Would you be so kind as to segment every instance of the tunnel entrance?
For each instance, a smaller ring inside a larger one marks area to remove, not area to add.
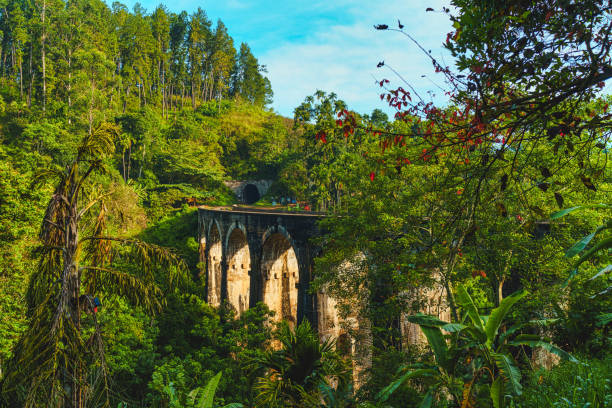
[[[207,283],[208,287],[207,300],[210,305],[216,307],[220,305],[221,297],[221,279],[222,275],[221,264],[222,251],[221,236],[216,224],[213,224],[209,236],[208,269],[208,281]]]
[[[246,204],[252,204],[256,202],[261,198],[260,195],[258,188],[253,184],[246,184],[246,185],[243,190],[243,199]]]
[[[250,253],[247,240],[243,231],[239,228],[235,228],[229,237],[227,259],[228,263],[227,278],[227,286],[228,300],[231,305],[239,315],[249,308],[250,289]]]
[[[285,236],[279,233],[275,233],[266,239],[263,248],[261,267],[264,282],[263,299],[264,302],[275,314],[272,320],[277,321],[286,320],[291,327],[295,327],[297,320],[297,311],[299,272],[297,259],[294,251],[290,243]]]

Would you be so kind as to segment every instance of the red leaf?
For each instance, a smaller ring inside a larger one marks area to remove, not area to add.
[[[475,66],[471,66],[471,70],[476,73],[481,73],[482,71],[482,67],[477,65],[473,65]]]

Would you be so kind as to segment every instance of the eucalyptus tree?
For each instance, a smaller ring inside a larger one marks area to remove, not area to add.
[[[269,80],[261,74],[266,72],[265,66],[259,64],[258,60],[253,54],[248,44],[242,42],[237,58],[236,67],[234,68],[232,92],[233,96],[238,96],[254,104],[265,105],[271,103],[272,91]]]
[[[189,71],[191,86],[191,91],[192,107],[196,108],[197,95],[199,94],[203,81],[203,77],[206,67],[205,63],[206,61],[207,43],[210,39],[211,35],[211,21],[207,16],[205,11],[200,8],[196,12],[191,15],[189,23],[188,41]]]
[[[165,117],[166,105],[166,81],[168,66],[169,54],[170,28],[170,23],[168,15],[164,7],[160,5],[151,16],[152,34],[155,40],[155,46],[153,54],[153,59],[157,67],[156,75],[154,79],[154,83],[157,91],[161,96],[162,114]]]
[[[186,43],[188,28],[188,14],[183,10],[181,13],[171,15],[170,20],[170,38],[169,42],[170,52],[170,57],[169,72],[171,75],[169,108],[172,109],[173,103],[172,97],[179,88],[181,89],[181,108],[185,90],[185,84],[187,72],[186,64],[187,62],[187,47]]]
[[[39,264],[29,281],[26,297],[29,317],[29,325],[15,348],[15,353],[2,384],[2,396],[10,406],[21,404],[26,407],[40,406],[81,408],[87,406],[91,400],[102,406],[109,404],[107,370],[104,358],[104,343],[97,316],[100,299],[110,295],[122,296],[152,313],[160,309],[163,303],[163,295],[154,265],[164,268],[169,284],[173,284],[185,268],[184,262],[168,250],[136,240],[109,236],[107,222],[109,214],[107,203],[110,195],[99,181],[106,168],[105,158],[113,151],[118,129],[113,125],[104,122],[83,138],[73,161],[62,170],[49,171],[57,180],[55,190],[49,201],[40,230]]]
[[[228,33],[227,28],[221,20],[217,20],[217,25],[211,38],[208,55],[207,72],[207,82],[205,88],[207,95],[204,95],[204,100],[211,100],[216,97],[220,98],[226,94],[226,91],[229,86],[230,73],[235,63],[236,55],[236,51],[234,47],[233,40]]]

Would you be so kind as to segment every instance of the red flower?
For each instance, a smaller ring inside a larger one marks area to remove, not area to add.
[[[373,181],[374,181],[375,177],[375,172],[371,172],[369,176],[370,176],[370,180]]]

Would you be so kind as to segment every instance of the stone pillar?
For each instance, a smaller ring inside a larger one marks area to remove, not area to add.
[[[317,314],[315,300],[309,292],[310,283],[312,278],[313,258],[312,253],[312,249],[307,242],[295,242],[295,250],[299,269],[298,296],[297,319],[298,323],[302,321],[302,319],[307,319],[316,331],[318,327],[317,320]]]
[[[324,341],[330,338],[337,339],[340,335],[340,319],[336,308],[337,302],[326,293],[325,289],[323,289],[317,293],[317,305],[316,309],[317,313],[317,328],[320,340]]]
[[[208,232],[208,236],[206,242],[205,258],[206,264],[206,284],[207,302],[212,306],[218,307],[220,305],[222,296],[222,275],[221,266],[223,254],[223,251],[221,239],[221,232],[218,228],[215,222]]]
[[[251,264],[251,268],[249,272],[250,280],[250,303],[249,307],[254,307],[259,302],[263,302],[263,280],[261,270],[261,266],[262,246],[260,237],[254,232],[247,231],[247,239],[250,250]]]
[[[438,272],[434,272],[435,283],[430,287],[420,288],[415,288],[410,292],[405,294],[409,300],[413,300],[421,305],[419,312],[426,314],[435,316],[444,321],[451,322],[451,317],[450,308],[447,301],[445,289],[442,283],[442,278]],[[400,316],[400,329],[402,337],[402,346],[407,347],[410,345],[423,345],[427,344],[426,338],[418,325],[408,322],[405,317],[409,314],[414,314],[416,310]]]

